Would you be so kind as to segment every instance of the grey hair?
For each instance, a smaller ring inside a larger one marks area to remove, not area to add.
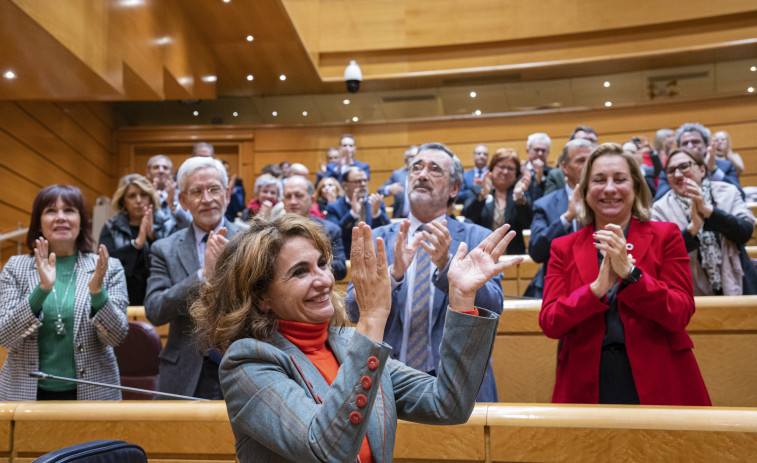
[[[545,133],[534,133],[530,135],[529,134],[527,141],[527,149],[531,148],[533,142],[544,141],[549,145],[551,146],[551,138]]]
[[[462,163],[458,157],[447,147],[440,143],[426,143],[420,146],[416,155],[423,151],[430,150],[441,151],[446,153],[451,157],[450,184],[452,186],[458,183],[462,186],[463,176],[463,168]]]
[[[186,193],[186,187],[187,177],[199,169],[208,168],[213,168],[217,170],[219,177],[222,181],[223,188],[228,188],[228,176],[225,169],[219,160],[213,158],[196,156],[188,159],[180,166],[177,176],[179,190],[184,193]]]
[[[405,151],[404,156],[405,160],[406,160],[410,157],[416,156],[414,155],[417,154],[418,150],[419,147],[416,145],[412,145]]]
[[[209,148],[212,156],[214,155],[214,146],[206,142],[199,142],[194,145],[193,150],[193,156],[195,156],[198,149],[198,148],[205,147]]]
[[[574,148],[585,147],[591,150],[592,144],[589,140],[580,138],[578,139],[573,139],[568,141],[565,146],[558,160],[558,166],[563,162],[568,163],[570,154],[569,156],[570,149]]]
[[[161,159],[166,159],[168,162],[169,166],[169,170],[173,170],[173,165],[171,159],[167,156],[162,154],[158,154],[153,156],[148,159],[147,164],[147,169],[151,168],[150,167],[156,160]]]
[[[294,179],[296,179],[305,182],[307,189],[308,194],[312,197],[315,193],[315,188],[313,184],[310,180],[303,176],[299,175],[293,175],[292,177],[288,178],[286,182],[285,181],[285,186]]]
[[[254,184],[254,188],[253,192],[256,197],[261,189],[267,186],[271,185],[275,185],[278,193],[278,197],[281,197],[282,193],[282,189],[281,182],[278,178],[273,175],[266,173],[264,173],[257,178]]]
[[[685,123],[676,130],[676,142],[677,146],[681,147],[681,138],[684,133],[695,131],[699,133],[702,137],[706,145],[710,144],[711,137],[711,133],[709,129],[702,125],[698,123]]]

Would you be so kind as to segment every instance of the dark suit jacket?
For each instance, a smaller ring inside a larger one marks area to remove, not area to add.
[[[325,174],[319,170],[317,174],[317,178],[316,185],[320,182],[322,178],[329,177],[335,178],[341,185],[342,177],[341,172],[337,172],[338,163],[328,163],[326,166],[327,170]],[[369,164],[353,159],[354,163],[353,166],[362,168],[361,169],[365,172],[368,179],[370,179],[370,168]]]
[[[551,171],[553,168],[549,166],[545,165],[543,171],[542,181],[540,183],[536,181],[534,173],[530,171],[531,177],[531,182],[528,189],[528,194],[532,202],[533,202],[540,198],[545,194],[545,190],[547,186],[547,180]]]
[[[533,209],[533,219],[530,227],[531,233],[528,252],[534,261],[543,264],[530,283],[525,295],[530,297],[541,298],[543,293],[545,273],[550,253],[551,242],[555,239],[570,233],[564,229],[560,216],[568,209],[569,198],[566,190],[563,188],[546,195],[534,202]]]
[[[709,397],[692,351],[693,343],[685,329],[695,310],[691,270],[684,242],[677,225],[665,222],[639,222],[632,218],[626,242],[633,245],[632,254],[643,274],[638,282],[621,287],[618,292],[618,311],[624,327],[626,349],[641,405],[710,405]],[[562,340],[553,399],[557,403],[598,403],[599,365],[605,329],[606,296],[598,300],[589,287],[599,274],[599,265],[593,237],[594,227],[590,223],[580,231],[557,239],[552,244],[539,320],[541,328],[548,337]]]
[[[740,184],[739,178],[733,165],[730,161],[722,159],[716,159],[716,165],[718,169],[723,171],[725,176],[721,181],[730,183],[737,187],[743,199],[745,196]],[[660,175],[656,193],[654,197],[655,201],[661,198],[671,188],[667,180],[666,174],[663,170]]]
[[[338,226],[333,223],[321,218],[310,216],[311,220],[320,224],[329,237],[331,243],[333,256],[332,263],[332,272],[336,280],[340,280],[344,279],[347,273],[346,264],[346,256],[344,250],[341,232]]]
[[[402,194],[394,195],[393,209],[392,218],[404,218],[408,216],[402,214],[404,206],[405,197],[407,193],[407,188],[408,170],[405,168],[394,170],[392,174],[385,184],[381,186],[378,190],[379,193],[385,196],[389,196],[390,194],[388,188],[391,184],[397,183],[401,184],[405,190]]]
[[[329,203],[326,209],[327,213],[327,219],[337,225],[341,231],[345,255],[349,255],[351,250],[351,240],[352,228],[357,225],[358,221],[350,213],[351,207],[346,201],[345,197],[339,197],[336,201]],[[374,219],[371,215],[370,205],[366,196],[364,207],[366,211],[366,223],[374,229],[380,226],[390,223],[390,219],[386,213],[384,203],[381,204],[381,211],[378,217]]]
[[[433,296],[432,335],[431,341],[435,364],[440,365],[439,348],[442,338],[449,300],[449,285],[446,269],[440,269],[432,282],[436,286]],[[403,325],[410,320],[405,320],[405,307],[408,286],[402,283],[392,293],[391,312],[387,321],[383,341],[393,347],[392,357],[398,359],[402,347]],[[462,223],[450,217],[446,223],[451,237],[450,252],[454,255],[461,242],[466,242],[469,250],[474,248],[489,235],[490,231],[474,224]],[[474,305],[498,314],[502,313],[503,295],[501,284],[501,275],[498,274],[487,282],[476,294]],[[373,230],[374,238],[382,237],[386,245],[387,263],[391,265],[394,259],[394,246],[401,223],[393,223]],[[487,366],[487,373],[478,395],[477,402],[497,402],[496,384],[491,366]],[[358,322],[360,314],[354,295],[352,282],[349,283],[345,305],[352,322]]]
[[[156,326],[170,323],[168,339],[160,355],[160,366],[157,390],[165,392],[192,396],[199,380],[204,354],[198,350],[191,335],[193,323],[188,313],[188,308],[198,295],[200,281],[197,275],[200,265],[197,254],[194,227],[189,227],[166,238],[154,242],[151,248],[151,271],[147,283],[147,292],[144,303],[146,316],[151,323]],[[227,238],[231,238],[239,229],[224,219],[223,226],[227,228]]]
[[[532,208],[531,201],[527,193],[525,196],[526,200],[525,205],[516,205],[513,199],[514,184],[507,192],[507,198],[505,223],[508,223],[517,234],[506,250],[506,254],[525,254],[526,252],[522,231],[530,227],[532,215]],[[467,220],[484,227],[491,229],[492,225],[495,203],[493,196],[493,192],[483,201],[478,201],[478,196],[481,190],[481,184],[473,187],[472,192],[466,201],[462,214]]]

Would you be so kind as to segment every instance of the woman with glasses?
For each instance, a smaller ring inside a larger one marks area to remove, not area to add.
[[[753,232],[755,218],[736,187],[728,183],[710,180],[707,176],[707,171],[702,155],[679,148],[670,154],[666,166],[666,174],[672,189],[652,205],[652,220],[671,222],[678,225],[683,236],[690,259],[689,263],[693,275],[695,295],[730,295],[757,294],[757,275],[744,247]]]
[[[531,200],[527,193],[531,179],[530,175],[521,175],[521,166],[517,153],[512,148],[501,148],[496,151],[489,164],[489,169],[484,175],[481,185],[473,186],[470,194],[465,203],[462,214],[466,219],[494,231],[505,223],[510,224],[516,235],[507,250],[507,254],[526,254],[526,249],[522,231],[529,228],[532,220],[532,207]]]

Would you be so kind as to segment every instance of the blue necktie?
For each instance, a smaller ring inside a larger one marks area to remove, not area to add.
[[[428,370],[427,366],[428,354],[429,300],[433,294],[430,280],[431,264],[430,255],[420,246],[416,255],[416,267],[414,285],[412,296],[412,305],[408,346],[406,361],[407,365],[424,372]],[[422,227],[418,232],[423,231]]]

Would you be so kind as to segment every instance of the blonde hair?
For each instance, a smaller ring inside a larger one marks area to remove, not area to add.
[[[332,182],[336,187],[337,193],[337,197],[345,196],[344,190],[337,180],[332,177],[324,177],[318,184],[316,188],[315,193],[316,199],[321,199],[321,192],[327,182]]]
[[[150,201],[155,213],[160,207],[160,201],[157,192],[150,181],[145,177],[139,174],[128,174],[120,179],[118,186],[112,198],[111,204],[115,211],[122,213],[128,213],[124,205],[124,197],[129,186],[134,185],[138,187],[150,197]]]
[[[262,310],[262,302],[275,278],[277,258],[285,242],[294,237],[302,237],[308,240],[327,258],[329,267],[333,258],[330,240],[323,232],[319,224],[298,214],[285,214],[272,220],[255,217],[249,222],[250,228],[235,235],[226,245],[217,260],[212,275],[201,285],[199,298],[190,306],[190,314],[195,324],[194,333],[201,348],[214,347],[225,351],[237,339],[248,338],[269,341],[277,328],[277,320],[273,312]],[[330,321],[330,326],[346,327],[348,320],[343,301],[343,295],[333,292],[332,297],[334,312]]]
[[[650,207],[652,203],[653,197],[647,185],[640,167],[632,156],[623,151],[622,146],[616,143],[603,143],[594,149],[587,160],[582,173],[581,181],[577,187],[584,207],[582,207],[578,218],[584,224],[594,223],[595,217],[594,212],[588,205],[586,201],[586,195],[591,175],[592,167],[595,161],[601,157],[610,155],[622,157],[628,165],[634,185],[634,192],[635,196],[631,211],[634,218],[640,221],[648,221],[651,216]]]

